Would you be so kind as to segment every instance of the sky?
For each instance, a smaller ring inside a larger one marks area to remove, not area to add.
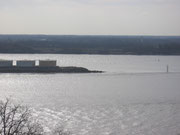
[[[40,34],[63,35],[176,35],[180,36],[180,0],[0,0],[0,34]]]

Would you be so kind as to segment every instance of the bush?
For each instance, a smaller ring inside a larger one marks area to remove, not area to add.
[[[41,135],[45,134],[42,126],[36,121],[35,120],[31,114],[31,112],[29,108],[19,104],[17,105],[12,103],[10,99],[6,99],[5,101],[0,101],[0,135]],[[52,133],[54,135],[70,135],[70,133],[66,131],[64,131],[64,128],[57,127]]]
[[[43,129],[42,127],[39,123],[32,121],[31,116],[32,118],[31,114],[30,109],[24,106],[20,105],[16,105],[11,102],[10,99],[6,99],[6,101],[0,101],[0,134],[3,135],[42,135],[43,133]]]

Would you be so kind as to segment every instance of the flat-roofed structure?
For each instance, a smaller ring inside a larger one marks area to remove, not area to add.
[[[39,60],[39,66],[42,67],[56,67],[56,62],[57,64],[56,60]]]
[[[16,66],[19,67],[34,67],[35,65],[35,60],[19,60],[17,61],[16,62]]]
[[[0,60],[0,67],[9,67],[13,66],[13,61],[11,60]]]

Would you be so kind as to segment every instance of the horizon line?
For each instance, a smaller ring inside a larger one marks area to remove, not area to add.
[[[14,36],[12,35],[23,36],[21,35],[28,36],[125,36],[134,37],[132,36],[137,37],[135,36],[142,37],[140,36],[149,37],[180,37],[180,35],[138,35],[140,34],[135,35],[131,34],[133,35],[128,35],[114,34],[0,34],[0,36],[12,36],[10,35]]]

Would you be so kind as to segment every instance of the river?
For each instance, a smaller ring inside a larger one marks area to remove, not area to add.
[[[9,97],[18,102],[22,102],[34,109],[34,113],[42,123],[46,131],[49,131],[58,123],[62,124],[66,129],[77,135],[160,135],[176,135],[180,134],[180,56],[144,56],[122,55],[71,55],[49,54],[0,54],[0,59],[8,59],[19,60],[26,59],[30,60],[49,59],[56,59],[59,66],[79,66],[87,68],[91,70],[101,70],[106,72],[104,73],[74,74],[15,74],[4,73],[0,74],[0,99],[4,99],[5,97]],[[166,73],[167,69],[166,68],[168,64],[170,73]]]

